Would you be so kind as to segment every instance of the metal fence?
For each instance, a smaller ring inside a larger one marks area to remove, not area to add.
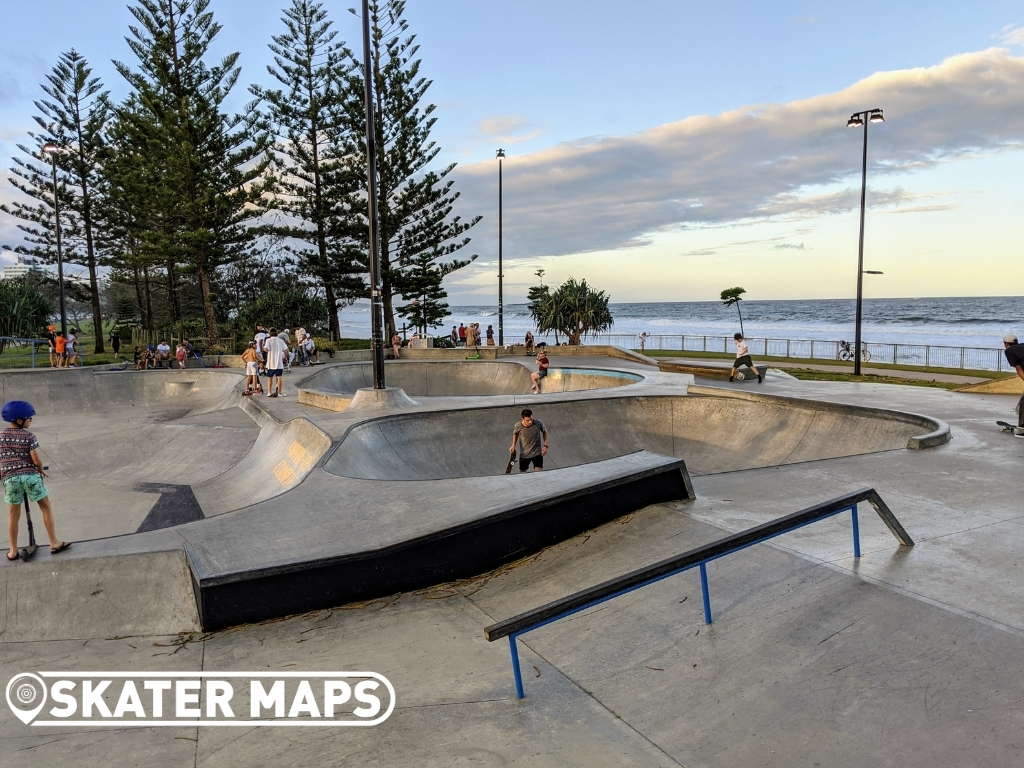
[[[892,364],[938,368],[1009,371],[1002,349],[905,344],[894,344],[862,342],[870,356],[870,363]],[[842,341],[790,339],[745,338],[752,356],[814,360],[839,360],[844,345]],[[663,350],[728,353],[734,351],[733,338],[728,336],[684,335],[648,335],[644,344],[647,350]],[[629,334],[604,334],[589,336],[584,340],[588,344],[607,344],[638,350],[640,344],[638,336]],[[847,346],[852,350],[852,340]]]
[[[19,338],[13,337],[0,337],[0,368],[27,368],[50,367],[48,344],[46,340]],[[84,359],[84,354],[80,353],[79,357]]]

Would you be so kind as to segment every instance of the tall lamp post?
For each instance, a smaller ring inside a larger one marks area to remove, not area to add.
[[[496,155],[499,167],[498,223],[498,321],[498,345],[503,347],[503,271],[502,230],[503,225],[502,210],[502,161],[505,157],[505,153],[503,149],[499,148]]]
[[[374,389],[385,389],[382,318],[383,306],[380,283],[379,223],[377,205],[377,178],[375,132],[373,108],[369,9],[367,0],[362,0],[362,17],[364,57],[364,93],[366,124],[366,140],[368,179],[369,264],[371,302],[373,367]]]
[[[873,109],[854,113],[848,121],[847,127],[863,127],[862,185],[858,261],[856,308],[855,344],[854,361],[854,375],[861,376],[861,342],[862,306],[863,258],[866,195],[866,182],[868,127],[868,123],[879,123],[884,121],[882,109]]]
[[[57,177],[56,156],[59,150],[58,146],[53,142],[47,142],[42,146],[43,151],[50,155],[52,166],[52,172],[54,203],[58,273],[61,331],[62,336],[67,336],[65,291],[62,258],[62,247]]]

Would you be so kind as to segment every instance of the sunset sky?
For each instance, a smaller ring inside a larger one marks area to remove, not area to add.
[[[446,279],[451,303],[487,304],[496,300],[497,180],[496,148],[504,146],[506,301],[521,300],[539,267],[555,282],[573,274],[609,291],[614,301],[712,300],[726,286],[744,285],[750,298],[835,298],[852,296],[855,288],[862,132],[845,128],[851,111],[880,107],[887,122],[870,126],[868,210],[865,267],[886,273],[866,279],[866,296],[1017,295],[1024,281],[1024,51],[1024,7],[1018,2],[865,2],[854,4],[803,2],[609,2],[602,0],[409,0],[407,12],[439,119],[433,136],[442,148],[438,163],[455,161],[461,214],[485,216],[471,233],[478,262]],[[96,0],[86,3],[0,0],[7,35],[0,56],[0,153],[6,168],[31,125],[40,82],[62,52],[75,47],[118,98],[127,91],[109,60],[133,61],[124,40],[131,17],[123,1]],[[281,0],[214,0],[211,7],[223,27],[217,53],[241,50],[242,84],[268,84],[269,36],[279,33]],[[346,42],[359,41],[359,23],[347,3],[325,4]],[[1,217],[0,243],[15,246],[19,237],[12,219]],[[0,186],[0,201],[16,193],[5,180]],[[248,96],[242,86],[233,97],[238,105]]]

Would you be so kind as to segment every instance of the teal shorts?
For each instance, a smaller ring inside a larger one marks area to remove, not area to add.
[[[26,494],[31,502],[38,502],[48,496],[48,492],[44,484],[42,476],[38,474],[26,474],[15,476],[4,480],[4,499],[7,504],[18,505],[23,504]]]

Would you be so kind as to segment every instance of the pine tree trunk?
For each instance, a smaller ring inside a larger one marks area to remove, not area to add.
[[[135,291],[136,289],[136,300],[139,313],[140,319],[144,319],[144,306],[145,306],[139,268],[137,264],[133,264]]]
[[[175,263],[173,259],[168,259],[167,264],[168,302],[168,308],[172,325],[176,325],[181,321],[180,304],[178,294],[178,288],[176,282]]]
[[[214,347],[218,342],[218,326],[211,297],[209,276],[205,262],[205,256],[201,255],[197,267],[205,321],[207,342]]]
[[[154,330],[154,317],[152,303],[152,292],[149,275],[148,264],[144,264],[143,269],[145,296],[145,308],[144,327],[149,331]]]

